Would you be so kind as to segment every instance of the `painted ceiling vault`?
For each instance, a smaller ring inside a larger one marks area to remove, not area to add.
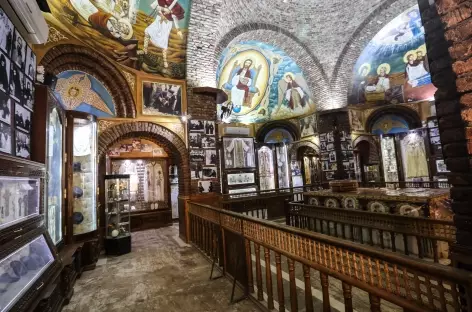
[[[49,25],[71,34],[86,45],[104,54],[118,63],[136,70],[171,78],[181,79],[185,78],[186,42],[190,12],[190,0],[48,0],[51,10],[51,14],[45,14]]]

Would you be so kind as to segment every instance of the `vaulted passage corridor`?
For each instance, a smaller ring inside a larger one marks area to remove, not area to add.
[[[176,239],[178,235],[178,226],[159,229],[133,233],[133,252],[119,257],[111,257],[99,259],[96,270],[85,272],[75,285],[75,293],[69,305],[64,307],[63,312],[125,312],[150,312],[163,311],[168,312],[187,311],[218,312],[223,311],[233,312],[260,311],[251,301],[246,300],[234,305],[229,305],[232,284],[225,278],[209,281],[211,265],[196,249],[187,245]],[[236,297],[240,295],[237,289]]]

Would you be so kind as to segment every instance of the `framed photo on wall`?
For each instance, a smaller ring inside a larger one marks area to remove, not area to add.
[[[152,81],[152,79],[147,80],[145,78],[142,82],[142,105],[141,114],[148,116],[157,116],[170,117],[172,116],[179,117],[183,116],[186,109],[185,87],[185,83],[180,81]]]
[[[9,58],[11,55],[12,46],[14,35],[14,29],[13,24],[8,17],[4,11],[0,7],[0,48]]]
[[[243,138],[223,137],[224,158],[225,164],[225,169],[244,168],[255,168],[255,161],[254,142],[254,138]]]
[[[16,30],[13,44],[12,59],[15,64],[21,69],[24,69],[26,64],[26,50],[27,46],[26,42],[17,30]]]
[[[228,185],[235,185],[250,184],[254,184],[255,182],[255,174],[253,173],[232,173],[234,174],[229,174],[227,175]]]
[[[0,152],[6,153],[8,154],[12,154],[12,131],[10,125],[8,125],[2,122],[0,122]]]

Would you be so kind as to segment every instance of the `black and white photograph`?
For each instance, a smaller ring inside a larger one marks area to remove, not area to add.
[[[330,142],[334,142],[334,134],[333,132],[329,132],[328,134],[327,132],[327,141]]]
[[[327,161],[323,161],[322,166],[323,170],[322,168],[323,171],[328,171],[329,169],[329,162]]]
[[[215,167],[204,167],[202,173],[203,171],[203,178],[206,179],[212,179],[217,178],[217,168]]]
[[[255,183],[255,174],[253,173],[236,173],[232,174],[227,174],[228,185],[236,185],[247,184],[251,184]]]
[[[333,151],[335,148],[334,143],[328,143],[327,146],[326,150],[329,151]]]
[[[25,41],[21,35],[18,31],[19,30],[15,30],[15,36],[13,45],[12,56],[11,58],[14,63],[19,66],[20,70],[25,68],[26,56],[26,47],[27,45]]]
[[[14,37],[14,29],[13,24],[8,17],[4,11],[0,7],[0,49],[4,52],[9,56],[11,55],[12,46]]]
[[[336,162],[337,158],[336,157],[336,153],[337,152],[333,151],[329,153],[329,161],[332,162]]]
[[[6,57],[4,53],[0,51],[0,90],[1,90],[7,94],[10,82],[10,60]]]
[[[350,150],[352,149],[348,141],[343,141],[345,142],[341,142],[341,150],[345,151]]]
[[[428,128],[431,128],[438,127],[438,120],[436,119],[431,119],[433,120],[429,120],[427,124]]]
[[[305,137],[313,135],[316,133],[316,119],[315,115],[311,115],[300,119],[299,120],[301,135],[301,137]]]
[[[211,136],[203,136],[201,140],[201,144],[203,148],[215,148],[216,146],[216,138]]]
[[[329,160],[329,153],[321,153],[321,160]]]
[[[349,160],[348,152],[346,151],[342,151],[342,160],[345,161]]]
[[[333,180],[334,178],[334,172],[326,172],[326,179],[329,180]]]
[[[203,178],[202,173],[202,171],[203,167],[201,163],[192,163],[190,164],[191,168],[191,179],[199,179]]]
[[[442,159],[438,159],[440,160],[436,160],[437,171],[440,173],[447,172],[449,172],[446,165],[444,160]]]
[[[320,136],[320,141],[323,142],[327,141],[327,137],[326,133],[321,133]]]
[[[327,143],[322,141],[320,141],[320,150],[323,151],[327,151]]]
[[[0,121],[10,124],[11,122],[11,115],[12,109],[11,102],[12,102],[8,95],[0,91]]]
[[[430,136],[439,136],[439,128],[433,128],[431,129],[430,130]]]
[[[35,81],[36,71],[36,56],[32,50],[31,48],[27,47],[26,62],[25,74],[32,80]]]
[[[223,137],[224,159],[226,169],[235,168],[255,168],[255,163],[254,140],[251,138],[235,138]]]
[[[19,131],[16,131],[16,140],[15,144],[16,152],[16,156],[19,156],[28,159],[30,158],[30,136]]]
[[[198,182],[198,192],[201,193],[205,193],[214,192],[214,183],[215,182],[206,180],[202,180]]]
[[[354,160],[350,160],[349,162],[349,166],[350,170],[354,170],[355,168],[355,164]]]
[[[190,162],[204,162],[205,160],[205,151],[203,150],[190,150]]]
[[[12,150],[12,144],[11,139],[12,131],[10,126],[1,122],[0,123],[0,152],[11,154]]]
[[[437,145],[441,144],[440,137],[438,136],[434,137],[432,137],[430,138],[431,144]]]
[[[189,136],[189,147],[192,148],[202,148],[202,134],[200,133],[190,133]]]
[[[213,121],[205,121],[205,127],[204,125],[205,134],[208,135],[215,135],[215,122]]]
[[[210,165],[217,165],[217,163],[216,150],[212,149],[210,150],[205,150],[205,165],[209,166]]]
[[[33,110],[34,96],[34,85],[32,81],[27,78],[25,78],[25,81],[23,93],[23,105],[28,109],[32,111]]]
[[[20,101],[21,101],[23,92],[24,75],[23,74],[14,63],[11,63],[10,84],[9,88],[10,94],[15,100]]]
[[[337,163],[330,163],[329,166],[329,170],[336,171],[337,169]]]
[[[182,97],[182,89],[180,85],[155,82],[143,82],[143,102],[142,113],[143,115],[158,116],[182,116],[183,112]]]
[[[345,171],[349,171],[350,169],[350,163],[348,162],[343,162],[343,167]]]
[[[204,132],[205,127],[204,125],[204,121],[202,120],[193,120],[193,119],[189,121],[189,131],[192,132]]]
[[[31,112],[27,110],[22,106],[18,103],[16,103],[15,108],[15,113],[14,117],[15,125],[16,128],[27,132],[29,133],[31,129]]]

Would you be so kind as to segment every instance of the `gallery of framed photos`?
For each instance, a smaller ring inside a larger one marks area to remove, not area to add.
[[[112,146],[108,151],[106,165],[106,170],[107,174],[118,175],[129,175],[129,182],[125,187],[129,194],[129,204],[125,204],[125,209],[130,212],[131,230],[137,230],[159,227],[166,224],[170,223],[174,214],[178,219],[177,199],[178,201],[178,179],[176,166],[170,164],[168,155],[163,148],[159,146],[155,143],[144,139],[125,139]]]
[[[447,181],[445,174],[447,170],[445,167],[440,144],[439,134],[437,131],[437,122],[435,118],[428,120],[428,128],[421,128],[402,133],[381,135],[381,157],[385,183],[386,182],[409,181],[413,182],[430,181]]]

